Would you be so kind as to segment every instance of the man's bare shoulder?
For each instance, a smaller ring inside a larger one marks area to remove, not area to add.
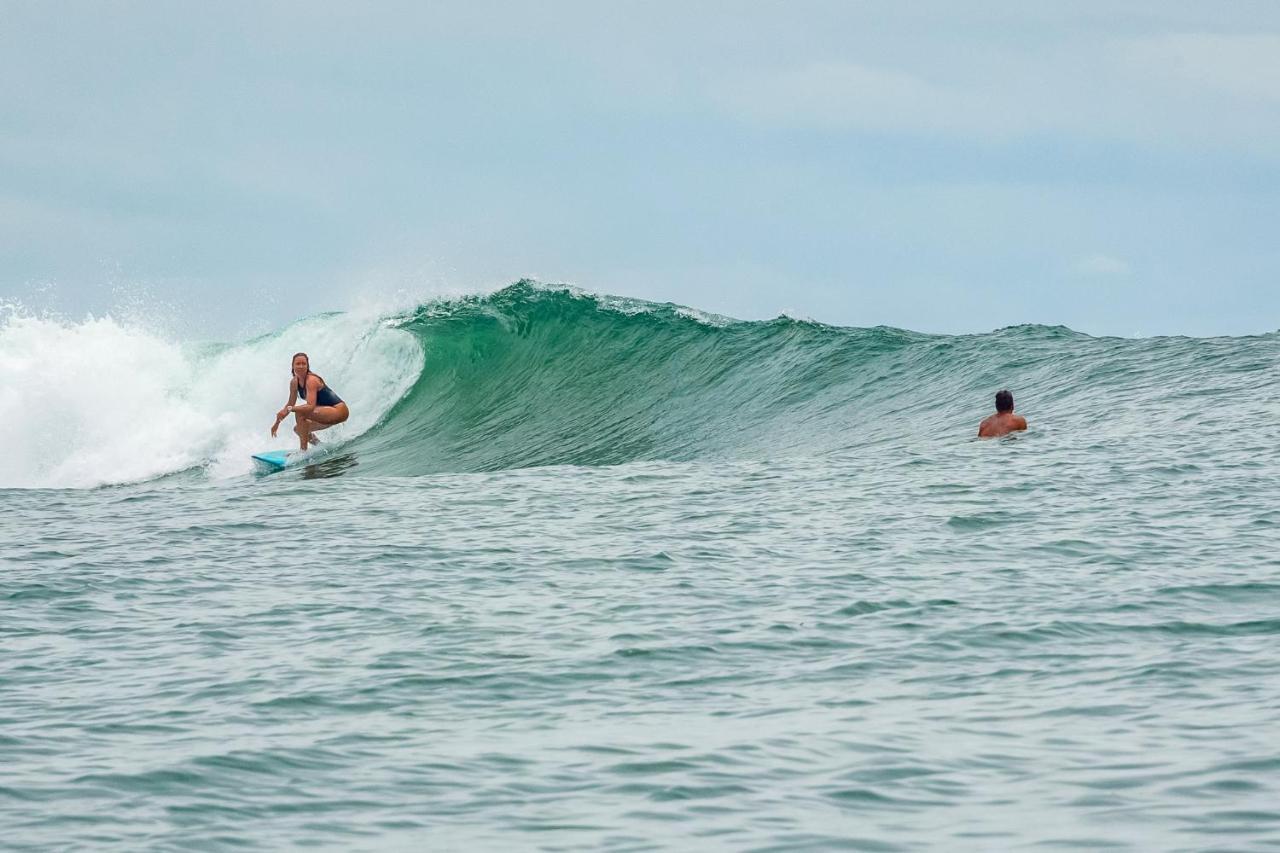
[[[1010,414],[997,413],[984,419],[979,426],[978,435],[981,438],[1002,436],[1014,431],[1019,431],[1027,429],[1026,419],[1021,416]]]

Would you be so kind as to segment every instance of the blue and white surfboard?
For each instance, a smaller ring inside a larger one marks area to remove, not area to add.
[[[283,470],[289,462],[290,452],[285,450],[273,450],[251,455],[256,468],[264,473],[270,473]]]

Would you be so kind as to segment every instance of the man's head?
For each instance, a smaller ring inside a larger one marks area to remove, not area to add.
[[[1009,413],[1013,411],[1014,407],[1013,397],[1011,392],[1007,390],[1001,390],[995,394],[995,403],[997,412],[1002,413]]]

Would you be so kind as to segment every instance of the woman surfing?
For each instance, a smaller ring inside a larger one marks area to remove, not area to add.
[[[285,407],[279,411],[270,432],[275,438],[280,423],[292,412],[295,416],[294,432],[299,436],[301,451],[320,443],[313,433],[346,421],[350,414],[348,406],[325,382],[322,377],[310,372],[307,353],[298,353],[293,356],[289,400]],[[302,401],[301,405],[296,404],[300,397]]]

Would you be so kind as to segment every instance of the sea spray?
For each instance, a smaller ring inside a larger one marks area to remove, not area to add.
[[[399,399],[421,369],[421,351],[414,337],[376,322],[346,315],[322,315],[296,323],[279,333],[234,346],[178,343],[147,329],[105,317],[72,322],[13,311],[0,322],[0,430],[0,487],[37,488],[85,487],[133,482],[205,465],[213,476],[239,475],[251,469],[247,458],[253,451],[289,443],[291,422],[282,425],[281,437],[273,440],[267,433],[275,412],[287,401],[290,354],[304,348],[311,353],[318,372],[358,403],[349,422],[334,434],[338,440],[360,435]]]

